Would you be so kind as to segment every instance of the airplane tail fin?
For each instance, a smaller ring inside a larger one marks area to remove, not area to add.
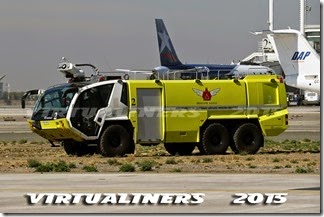
[[[275,30],[268,35],[268,37],[272,43],[279,60],[281,66],[284,72],[285,78],[286,83],[291,86],[296,86],[297,78],[299,76],[303,77],[305,80],[316,79],[320,80],[320,59],[317,53],[302,34],[298,30],[286,29],[284,30]]]
[[[162,19],[155,19],[157,34],[159,49],[161,65],[164,66],[169,66],[182,65],[181,61],[178,59],[177,55],[170,38],[166,28]]]

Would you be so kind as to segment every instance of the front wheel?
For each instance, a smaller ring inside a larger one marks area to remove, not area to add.
[[[107,156],[111,157],[116,156],[124,156],[124,155],[129,153],[134,152],[134,144],[130,134],[123,126],[119,125],[111,125],[105,129],[100,139],[99,145],[100,151],[103,156]]]
[[[93,155],[96,151],[96,147],[92,146],[89,146],[86,144],[73,141],[64,141],[63,140],[62,145],[65,151],[68,155],[76,156]]]
[[[247,123],[243,124],[238,128],[234,134],[234,137],[233,137],[236,149],[240,152],[244,152],[250,154],[256,154],[259,149],[259,148],[263,146],[264,142],[264,138],[262,133],[259,127],[254,124],[250,123]]]
[[[71,141],[63,141],[62,144],[63,147],[66,153],[66,154],[71,155],[76,155],[77,153],[77,146],[75,142]]]

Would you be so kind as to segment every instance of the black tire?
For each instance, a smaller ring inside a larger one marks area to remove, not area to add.
[[[234,142],[237,149],[240,153],[244,152],[242,153],[254,154],[263,146],[264,142],[264,137],[259,127],[254,124],[250,123],[245,123],[240,126],[236,131],[233,138],[234,138]]]
[[[229,137],[230,135],[229,141],[229,145],[232,151],[236,154],[240,153],[239,152],[239,151],[236,147],[234,140],[234,134],[236,131],[238,127],[236,126],[232,127],[231,128],[230,133]]]
[[[167,152],[172,155],[191,155],[196,146],[196,144],[194,143],[165,143],[164,146]]]
[[[236,154],[240,153],[239,152],[239,151],[236,146],[233,139],[232,137],[229,145],[232,151]]]
[[[112,125],[106,128],[101,136],[99,145],[100,149],[100,153],[104,156],[112,157],[115,156],[123,156],[133,151],[134,153],[134,147],[133,149],[134,144],[133,140],[131,138],[130,134],[123,126],[119,125]]]
[[[66,154],[71,155],[76,155],[77,153],[77,148],[78,148],[76,143],[73,141],[63,141],[62,144],[63,147],[66,153]]]
[[[230,142],[229,135],[229,133],[226,127],[221,124],[217,123],[216,123],[209,125],[205,130],[203,134],[202,143],[203,148],[207,155],[208,154],[225,154]]]
[[[129,148],[126,153],[128,154],[132,154],[135,153],[135,144],[133,140],[132,138],[129,146]]]
[[[86,144],[74,141],[63,141],[62,144],[65,151],[68,155],[79,156],[89,155],[93,155],[96,151],[96,147],[94,146],[89,146]]]

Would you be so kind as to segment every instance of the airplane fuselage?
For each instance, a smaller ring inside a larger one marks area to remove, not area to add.
[[[200,67],[206,67],[209,69],[208,76],[211,79],[219,78],[223,78],[229,75],[238,75],[257,74],[274,73],[274,71],[268,67],[257,65],[248,65],[228,64],[183,64],[179,65],[171,65],[165,66],[172,70],[186,70],[195,68]],[[195,76],[195,74],[191,73],[190,73],[185,72],[181,73],[182,77],[187,77],[187,78]],[[207,76],[207,72],[203,72],[203,76]]]
[[[297,83],[296,87],[301,89],[310,91],[320,93],[320,77],[316,76],[317,75],[312,76],[308,75],[307,76],[303,75],[299,75],[297,78]]]
[[[172,70],[185,70],[192,69],[196,67],[206,67],[210,70],[209,71],[208,75],[211,79],[224,77],[226,73],[227,74],[230,73],[235,67],[235,65],[223,65],[201,64],[181,64],[183,65],[169,66],[165,66]],[[181,75],[183,77],[195,77],[195,74],[193,73],[182,72]],[[207,76],[207,72],[204,72],[203,75],[206,76]]]

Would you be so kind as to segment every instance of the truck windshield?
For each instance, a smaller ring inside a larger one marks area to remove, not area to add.
[[[55,87],[51,88],[45,91],[38,99],[35,106],[32,117],[33,120],[48,120],[60,118],[64,118],[66,115],[68,107],[74,95],[74,91],[69,93],[63,98],[63,94],[67,89],[71,87],[71,85],[67,85],[65,84]]]

